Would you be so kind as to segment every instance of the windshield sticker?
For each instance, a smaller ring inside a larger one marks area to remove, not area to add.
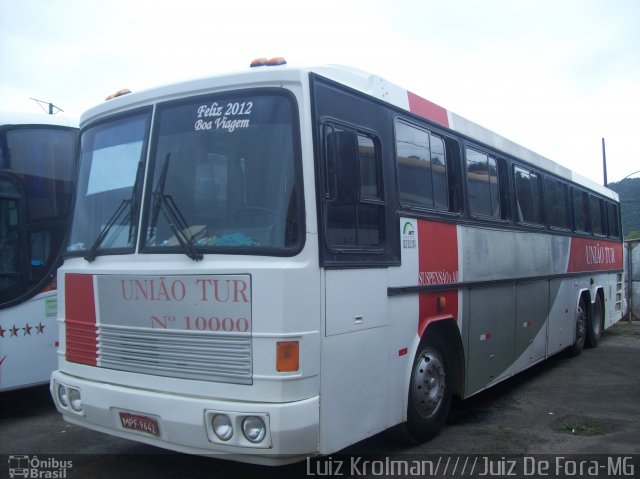
[[[250,116],[252,113],[254,105],[250,100],[243,102],[232,102],[220,104],[216,102],[209,104],[202,105],[197,108],[197,119],[194,125],[194,131],[221,130],[226,131],[230,133],[238,129],[250,128]]]

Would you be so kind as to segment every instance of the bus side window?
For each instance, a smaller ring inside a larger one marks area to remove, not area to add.
[[[541,186],[540,175],[534,172],[518,166],[514,166],[514,180],[516,196],[517,218],[518,222],[532,224],[543,224],[542,201]]]
[[[587,193],[574,188],[572,191],[572,202],[574,221],[574,227],[576,232],[586,233],[590,231],[589,220],[589,208],[587,197]]]
[[[18,269],[18,248],[19,244],[17,226],[17,201],[13,199],[0,198],[0,266],[2,274],[9,273],[15,273]]]
[[[606,203],[607,218],[608,232],[608,236],[614,238],[620,238],[619,219],[618,206],[610,202]]]
[[[496,159],[482,152],[467,147],[466,152],[466,174],[467,192],[470,214],[497,219],[503,219],[503,214],[501,204],[500,177],[498,169],[500,164]]]
[[[384,201],[382,197],[380,158],[378,148],[373,138],[353,131],[331,126],[326,129],[327,135],[325,145],[326,150],[325,173],[325,191],[327,227],[327,239],[330,246],[337,249],[352,248],[377,248],[382,244],[384,227]]]
[[[545,177],[545,205],[548,225],[553,228],[563,229],[565,230],[569,229],[567,190],[567,185],[550,177]]]
[[[396,121],[396,158],[398,173],[399,198],[402,205],[408,208],[422,209],[427,208],[442,211],[450,211],[449,178],[447,170],[448,164],[445,152],[445,140],[427,131],[400,121]]]
[[[599,236],[606,236],[606,227],[604,223],[605,215],[604,208],[604,204],[603,200],[595,196],[591,195],[589,197],[589,204],[590,220],[593,234]]]
[[[16,187],[9,181],[0,180],[0,298],[3,298],[3,294],[4,290],[14,285],[19,281],[18,274],[21,268],[20,261],[19,203],[21,196]]]
[[[453,213],[458,213],[462,211],[463,207],[463,192],[462,185],[463,177],[461,169],[460,154],[460,147],[457,141],[449,138],[445,138],[445,144],[448,188],[449,192],[449,211]]]

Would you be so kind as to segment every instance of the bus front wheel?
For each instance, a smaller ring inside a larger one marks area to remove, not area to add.
[[[435,437],[444,424],[446,420],[451,402],[451,377],[449,365],[444,353],[445,349],[440,338],[434,335],[433,337],[427,337],[420,346],[414,360],[410,381],[407,414],[407,421],[395,427],[391,432],[392,437],[411,444],[418,444]]]

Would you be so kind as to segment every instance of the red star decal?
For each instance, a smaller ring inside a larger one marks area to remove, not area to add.
[[[43,334],[44,332],[45,325],[43,325],[40,321],[37,327],[36,325],[37,333],[38,334]]]
[[[29,326],[28,322],[25,327],[22,328],[24,336],[29,335],[31,335],[31,329],[32,331],[33,327]]]
[[[8,330],[11,332],[11,337],[17,337],[18,335],[18,328],[16,328],[15,323],[12,328]]]
[[[8,330],[3,329],[1,325],[0,328],[0,337],[4,337],[4,333]]]

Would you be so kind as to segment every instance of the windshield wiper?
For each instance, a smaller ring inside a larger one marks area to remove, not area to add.
[[[164,193],[168,168],[170,159],[170,153],[167,153],[164,164],[153,195],[154,200],[152,210],[150,226],[150,230],[154,236],[160,210],[162,212],[170,228],[186,255],[193,260],[198,261],[203,259],[202,253],[198,252],[195,243],[195,237],[191,234],[189,226],[172,197]]]
[[[131,204],[132,199],[123,199],[118,207],[109,219],[85,256],[84,259],[89,262],[93,262],[97,255],[97,250],[101,243],[102,243],[113,226],[122,214]],[[127,217],[131,217],[130,210]]]
[[[114,212],[105,225],[87,253],[83,258],[89,262],[93,262],[97,256],[97,251],[111,229],[116,223],[120,217],[128,207],[129,210],[122,224],[129,224],[128,244],[131,244],[134,233],[134,228],[133,221],[136,217],[137,210],[136,205],[139,188],[139,184],[142,177],[143,163],[139,161],[136,175],[132,189],[132,193],[130,199],[123,199],[118,207]]]

